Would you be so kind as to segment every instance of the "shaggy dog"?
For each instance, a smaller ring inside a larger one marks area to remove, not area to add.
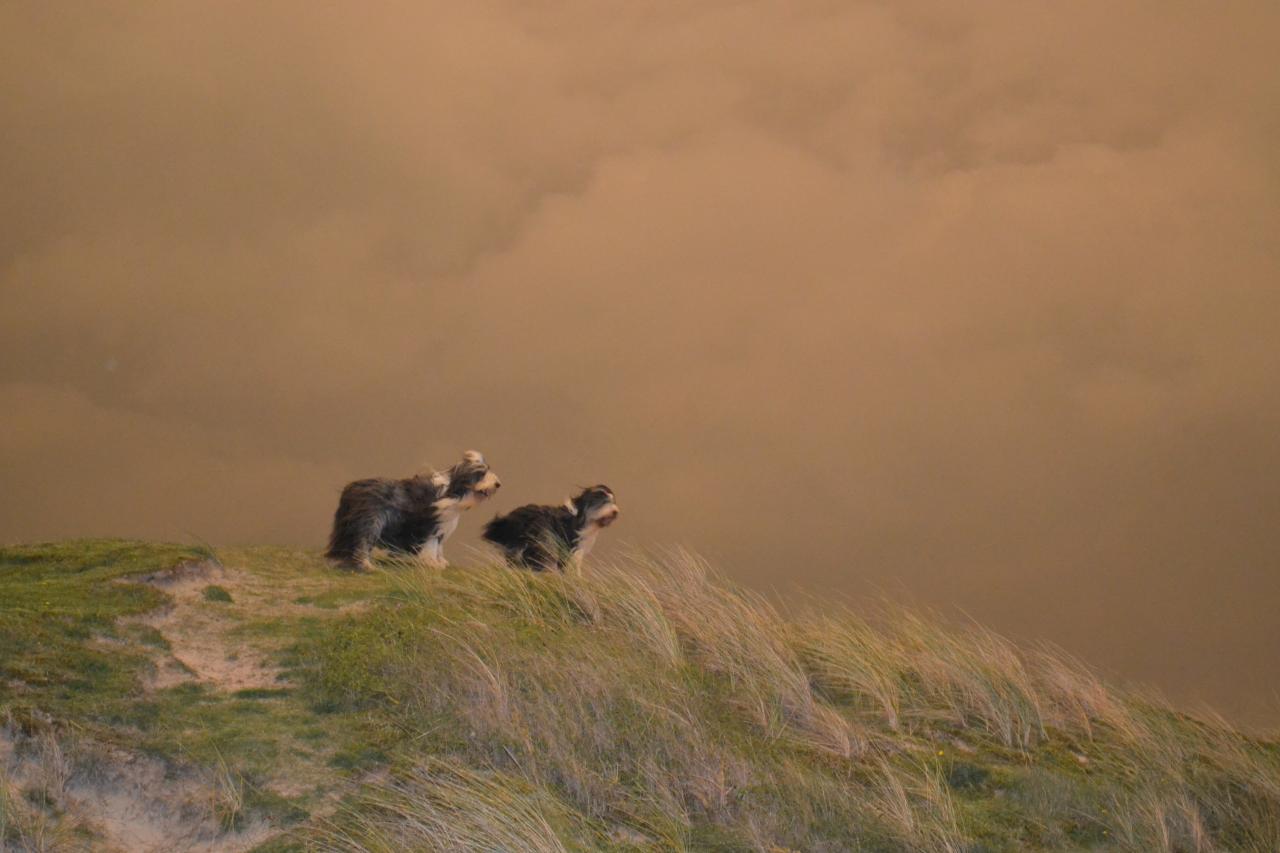
[[[594,542],[600,530],[614,522],[620,514],[613,493],[607,486],[597,485],[586,489],[560,506],[527,505],[495,518],[485,526],[483,537],[500,548],[511,563],[537,571],[555,569],[563,571],[568,562],[579,564]]]
[[[394,552],[416,554],[427,565],[444,567],[443,544],[457,526],[462,513],[492,495],[502,485],[478,451],[466,451],[462,461],[444,472],[431,472],[400,480],[378,478],[354,481],[343,489],[334,519],[327,556],[350,566],[371,569],[370,552],[377,545]]]

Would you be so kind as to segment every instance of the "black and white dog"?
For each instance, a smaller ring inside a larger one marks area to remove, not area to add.
[[[370,552],[377,545],[394,552],[416,554],[425,564],[444,567],[443,544],[456,528],[462,514],[493,494],[502,485],[478,451],[465,452],[461,462],[443,472],[431,472],[400,480],[379,478],[354,481],[343,489],[334,519],[327,557],[363,569],[371,568]]]
[[[597,485],[586,489],[560,506],[528,505],[520,507],[505,515],[496,517],[485,526],[483,537],[500,548],[511,563],[537,571],[553,569],[563,571],[567,562],[578,564],[591,548],[600,530],[615,522],[620,512],[612,491],[605,485]]]

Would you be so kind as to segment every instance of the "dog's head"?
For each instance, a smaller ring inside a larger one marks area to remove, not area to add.
[[[604,485],[596,485],[585,489],[579,494],[566,502],[567,507],[588,526],[607,527],[616,520],[620,512],[612,490]]]
[[[443,473],[447,480],[443,497],[455,500],[460,507],[469,508],[492,496],[501,486],[499,478],[491,471],[482,454],[477,451],[469,450],[464,453],[463,460]]]

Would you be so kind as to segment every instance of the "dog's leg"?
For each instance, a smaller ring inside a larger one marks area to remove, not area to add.
[[[374,566],[371,557],[374,542],[378,539],[376,533],[370,536],[362,537],[357,543],[352,556],[352,565],[360,571],[367,572],[373,572]]]
[[[418,556],[423,565],[433,568],[442,569],[448,565],[443,555],[443,543],[439,538],[433,536],[426,541],[418,552]]]
[[[370,572],[375,568],[371,558],[372,551],[379,540],[388,520],[387,514],[379,511],[372,516],[355,547],[352,560],[354,565],[361,571]]]
[[[371,546],[367,542],[362,540],[356,547],[351,558],[351,565],[359,571],[368,572],[372,572],[374,568],[371,558]]]

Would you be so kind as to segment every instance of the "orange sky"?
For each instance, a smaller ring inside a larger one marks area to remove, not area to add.
[[[608,482],[626,511],[609,545],[684,543],[756,587],[902,599],[960,610],[1010,635],[1053,640],[1120,676],[1154,683],[1184,701],[1208,700],[1243,719],[1275,721],[1280,699],[1280,107],[1280,5],[1268,2],[732,2],[620,3],[4,3],[0,17],[0,540],[99,534],[320,545],[341,484],[360,475],[403,475],[480,447],[507,485],[491,508],[561,499],[574,484]],[[456,559],[488,508],[449,543]]]

